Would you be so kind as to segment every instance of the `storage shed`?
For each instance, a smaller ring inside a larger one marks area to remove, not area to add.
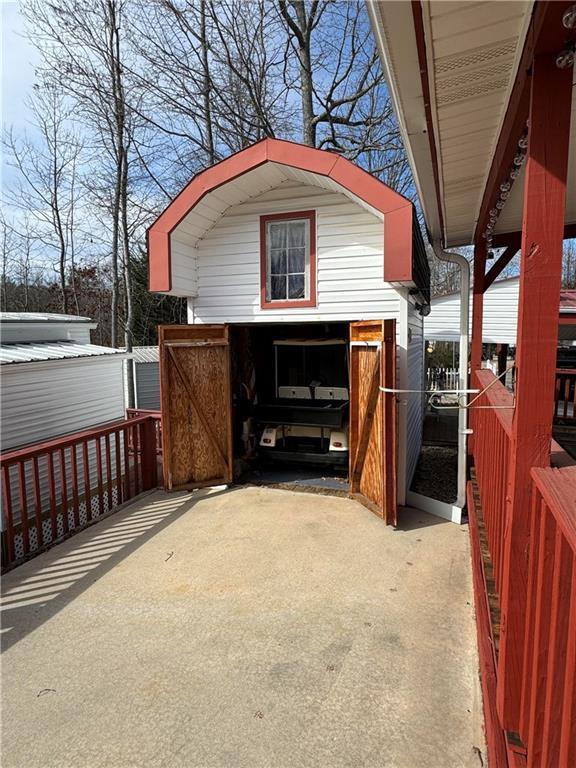
[[[131,365],[133,369],[134,397],[135,408],[143,410],[160,410],[159,352],[158,346],[141,346],[132,348],[131,359],[126,361],[126,365]],[[126,395],[126,404],[130,401]]]
[[[122,362],[125,351],[91,344],[89,331],[97,326],[89,318],[65,315],[38,313],[0,313],[1,410],[2,427],[0,448],[2,452],[77,431],[124,417],[124,406]]]
[[[293,461],[336,461],[336,454],[348,453],[350,490],[392,523],[396,518],[396,501],[403,502],[415,468],[421,443],[422,399],[418,396],[397,398],[397,389],[423,389],[423,313],[429,302],[429,271],[426,253],[412,203],[361,168],[337,154],[275,139],[266,139],[197,174],[160,216],[148,232],[150,290],[188,298],[188,326],[165,326],[159,330],[165,476],[168,487],[191,487],[233,480],[235,460],[277,449],[275,456]]]

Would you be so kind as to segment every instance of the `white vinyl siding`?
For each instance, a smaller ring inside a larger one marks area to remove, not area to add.
[[[1,415],[2,423],[1,450],[5,451],[51,439],[63,435],[86,429],[114,420],[124,418],[124,404],[122,358],[98,358],[21,364],[2,366],[2,384]]]
[[[185,296],[195,296],[197,292],[197,262],[195,256],[194,238],[188,235],[180,229],[170,235],[170,252],[172,273],[173,291],[174,295]]]
[[[199,243],[195,253],[189,252],[190,261],[197,259],[198,290],[196,296],[189,301],[189,323],[332,321],[375,318],[383,319],[396,317],[400,308],[396,289],[383,280],[383,261],[384,225],[382,220],[342,194],[290,181],[249,201],[229,209]],[[317,286],[317,306],[312,308],[260,309],[260,215],[316,210]]]
[[[98,357],[100,358],[28,363],[2,366],[2,391],[1,412],[2,420],[1,451],[5,452],[26,446],[44,442],[65,435],[97,427],[105,423],[122,419],[124,415],[123,358]],[[38,461],[40,500],[44,513],[49,508],[48,467],[46,456],[41,456]],[[20,521],[20,507],[16,468],[11,469],[11,480],[14,523]],[[87,445],[91,488],[97,487],[96,444],[92,441]],[[61,503],[60,472],[60,455],[56,454],[54,460],[54,471],[56,479],[56,505]],[[28,501],[34,498],[32,469],[30,462],[25,465],[27,494]],[[84,472],[81,450],[77,448],[78,487],[83,494]],[[72,488],[71,455],[66,452],[67,488]],[[92,515],[99,515],[98,503],[95,497],[92,501]],[[22,545],[21,536],[17,536],[15,542],[17,557]],[[45,541],[51,523],[46,519],[43,524]],[[85,504],[80,513],[81,523],[87,522]],[[116,464],[114,459],[111,469],[111,479],[116,477]],[[62,519],[60,515],[57,535],[63,534]],[[121,462],[124,467],[124,446],[120,443]],[[30,502],[29,515],[33,515],[34,505]],[[0,527],[4,530],[5,522],[2,518]],[[107,472],[104,454],[102,464]],[[112,451],[116,447],[112,439]],[[105,498],[105,510],[108,503]]]
[[[518,310],[519,282],[518,278],[497,281],[489,287],[484,295],[483,330],[483,342],[516,345]],[[449,341],[459,342],[460,293],[432,299],[431,314],[424,320],[425,336],[426,340]],[[471,295],[470,300],[470,331],[471,333],[472,299]]]
[[[158,361],[148,363],[136,363],[134,367],[135,371],[136,403],[136,407],[141,409],[156,410],[160,410],[160,396],[159,365]]]
[[[21,321],[2,322],[0,317],[0,331],[2,344],[15,343],[24,343],[31,342],[38,343],[50,341],[62,341],[75,342],[79,344],[91,344],[91,330],[97,327],[96,323],[89,322],[57,321]],[[22,313],[23,317],[29,313]]]

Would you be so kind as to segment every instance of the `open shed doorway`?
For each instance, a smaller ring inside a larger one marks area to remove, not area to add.
[[[178,490],[268,479],[268,484],[299,484],[302,489],[314,487],[325,492],[351,494],[390,524],[396,524],[396,325],[393,319],[339,323],[159,326],[159,333],[164,476],[167,490]]]
[[[232,382],[232,419],[234,454],[234,474],[237,482],[312,489],[318,492],[348,495],[349,444],[348,439],[350,383],[349,356],[349,323],[316,323],[296,324],[258,324],[230,326]]]

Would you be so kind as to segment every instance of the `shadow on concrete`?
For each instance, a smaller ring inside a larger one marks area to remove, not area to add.
[[[161,490],[140,498],[109,516],[4,575],[0,602],[2,651],[7,650],[54,616],[92,584],[157,534],[193,508],[195,504],[208,496],[212,497],[231,492],[228,488],[194,492],[167,494]]]
[[[398,524],[395,528],[396,531],[403,532],[412,531],[438,525],[453,525],[455,524],[447,520],[410,507],[400,507],[398,510]]]

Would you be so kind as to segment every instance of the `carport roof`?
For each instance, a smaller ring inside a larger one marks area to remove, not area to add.
[[[529,56],[542,30],[552,38],[558,52],[562,49],[562,36],[570,33],[562,25],[562,14],[566,3],[525,0],[486,0],[478,2],[455,0],[421,0],[406,2],[367,0],[369,14],[431,238],[451,247],[473,243],[481,232],[489,209],[494,204],[490,190],[503,180],[501,169],[508,152],[508,135],[514,138],[514,149],[524,127],[528,106]],[[495,234],[521,231],[524,173],[522,169],[498,218]],[[571,122],[565,221],[567,225],[576,223],[576,119]],[[576,88],[573,84],[572,113],[576,111]],[[515,129],[524,120],[516,136]]]

